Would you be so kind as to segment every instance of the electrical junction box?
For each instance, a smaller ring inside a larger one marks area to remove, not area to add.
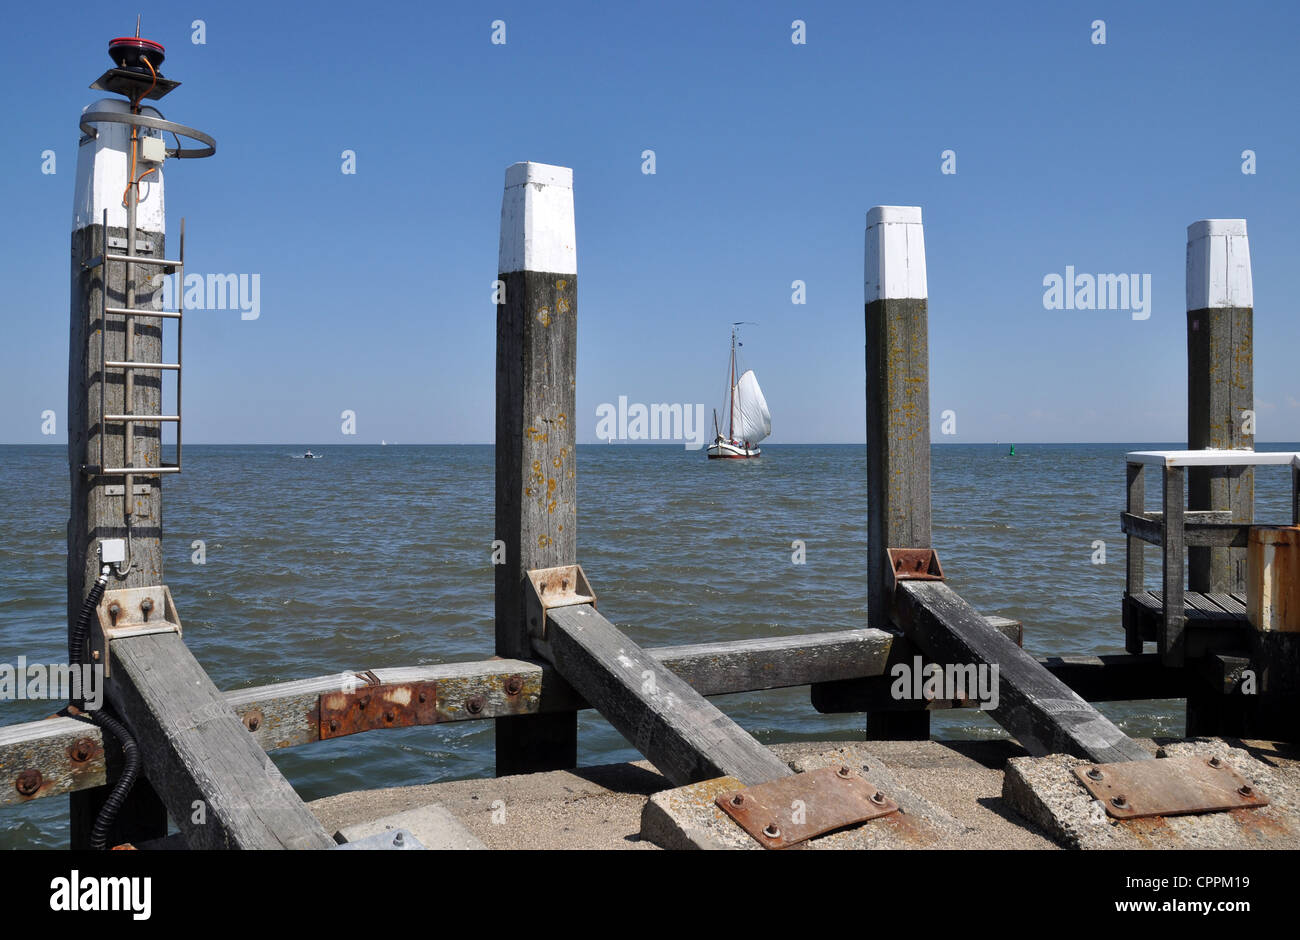
[[[102,564],[112,564],[119,563],[125,560],[126,545],[124,539],[102,539],[99,544],[100,560]]]
[[[145,162],[159,164],[163,163],[166,157],[165,141],[160,137],[145,136],[140,139],[140,156]]]

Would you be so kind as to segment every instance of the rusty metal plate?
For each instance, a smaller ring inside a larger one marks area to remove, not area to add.
[[[778,849],[795,845],[813,837],[895,812],[899,809],[898,804],[888,798],[872,783],[848,767],[831,767],[794,775],[743,789],[724,792],[716,797],[715,803],[765,848]]]
[[[1075,774],[1090,793],[1104,804],[1108,815],[1121,820],[1160,816],[1195,814],[1266,806],[1269,801],[1227,763],[1216,758],[1182,757],[1080,766],[1074,768]]]
[[[378,729],[433,724],[437,722],[435,681],[411,683],[361,686],[352,692],[339,691],[321,694],[319,701],[319,735],[322,740]]]
[[[921,548],[909,549],[889,548],[887,552],[888,560],[895,580],[946,580],[936,552],[932,549]]]

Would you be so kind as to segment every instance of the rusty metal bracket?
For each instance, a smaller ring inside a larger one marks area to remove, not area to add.
[[[899,811],[898,804],[883,794],[880,789],[847,766],[838,768],[830,767],[782,778],[758,785],[719,794],[714,802],[764,848],[779,849],[799,844],[813,837]]]
[[[1187,757],[1076,766],[1073,771],[1092,796],[1103,803],[1109,817],[1122,820],[1149,817],[1207,813],[1243,808],[1256,808],[1268,805],[1269,800],[1253,788],[1236,770],[1218,758],[1193,757]]]
[[[945,577],[936,551],[930,548],[889,548],[886,553],[887,560],[893,580],[893,587],[897,588],[897,582],[905,580],[943,581]]]
[[[112,641],[153,634],[170,633],[182,634],[182,624],[167,585],[154,585],[145,587],[109,590],[105,592],[96,610],[98,628],[91,631],[91,663],[103,665],[105,677],[110,675],[110,649]]]
[[[338,691],[321,694],[318,701],[319,737],[323,740],[378,729],[433,724],[437,723],[436,700],[436,683],[431,681],[398,684],[362,686],[352,691]]]
[[[596,606],[596,597],[580,565],[574,564],[543,569],[529,570],[526,574],[526,609],[527,623],[530,636],[543,640],[546,636],[546,611],[560,607],[582,605]]]

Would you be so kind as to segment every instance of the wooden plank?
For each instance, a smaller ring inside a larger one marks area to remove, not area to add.
[[[1100,762],[1145,759],[1151,756],[1063,682],[1045,669],[1031,656],[987,625],[986,621],[944,582],[902,581],[895,597],[895,608],[909,635],[927,654],[942,663],[998,666],[999,707],[990,713],[1032,754],[1067,753]]]
[[[1247,609],[1243,600],[1233,595],[1225,593],[1208,594],[1209,599],[1211,600],[1224,610],[1240,617],[1245,617],[1247,613]]]
[[[333,841],[235,715],[177,634],[156,634],[115,641],[112,647],[112,674],[108,680],[108,696],[136,734],[144,768],[190,848],[329,848]],[[195,819],[201,805],[202,822]]]
[[[1213,512],[1184,514],[1184,545],[1189,546],[1241,547],[1247,545],[1250,526],[1231,523],[1189,521],[1196,517],[1217,517],[1224,514]],[[1159,546],[1163,545],[1163,513],[1148,513],[1144,517],[1125,512],[1121,514],[1121,530],[1132,539]]]
[[[889,611],[891,580],[886,552],[890,548],[931,548],[931,509],[928,326],[928,287],[926,279],[923,227],[920,207],[875,207],[867,213],[864,282],[866,338],[866,374],[868,517],[868,625],[876,629],[892,629]],[[929,719],[925,713],[883,713],[868,716],[868,738],[928,739]]]
[[[1038,657],[1038,663],[1087,701],[1133,701],[1186,697],[1191,682],[1184,671],[1166,668],[1155,654],[1118,654],[1097,656]],[[923,709],[929,711],[957,708],[977,708],[980,703],[970,700],[959,702],[944,699],[928,702],[894,698],[890,691],[895,680],[887,675],[824,684],[817,687],[820,694],[812,700],[817,712],[830,714],[860,712],[876,709]]]
[[[495,618],[496,654],[523,659],[532,655],[524,611],[525,571],[577,563],[576,398],[577,290],[571,169],[524,162],[507,168],[502,206],[499,275],[505,293],[497,305],[496,413],[496,538],[505,542],[505,563],[495,567]],[[500,775],[569,768],[577,762],[577,714],[558,713],[544,716],[503,719],[496,724],[497,771]]]
[[[1126,465],[1126,500],[1127,512],[1121,514],[1121,528],[1126,534],[1126,578],[1125,595],[1131,595],[1144,590],[1145,570],[1144,543],[1150,540],[1127,531],[1125,516],[1134,518],[1143,517],[1145,510],[1145,481],[1144,464],[1129,461]],[[1143,640],[1136,618],[1130,615],[1129,604],[1123,604],[1123,625],[1125,636],[1125,647],[1128,653],[1137,655],[1143,653]]]
[[[556,668],[602,715],[675,786],[730,775],[749,786],[792,774],[788,766],[680,678],[628,638],[591,606],[579,605],[548,610],[546,646]]]
[[[1184,598],[1185,559],[1183,521],[1184,501],[1184,470],[1180,467],[1164,467],[1162,485],[1163,505],[1165,517],[1165,535],[1162,545],[1163,560],[1162,579],[1163,620],[1157,636],[1158,651],[1167,666],[1182,667],[1185,657],[1183,635],[1185,623]]]

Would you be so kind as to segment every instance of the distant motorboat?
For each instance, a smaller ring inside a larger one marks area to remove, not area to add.
[[[302,455],[302,459],[320,459],[320,455],[315,455],[309,450]]]
[[[721,433],[715,409],[714,416],[716,439],[707,449],[708,459],[747,459],[761,456],[761,451],[756,445],[771,434],[771,415],[754,372],[748,369],[736,381],[736,327],[734,323],[732,332],[729,381],[729,429],[726,437]]]

